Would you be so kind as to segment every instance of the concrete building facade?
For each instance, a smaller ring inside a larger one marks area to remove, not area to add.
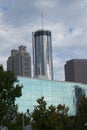
[[[19,46],[19,50],[14,50],[16,49],[11,50],[11,55],[12,56],[8,57],[7,64],[7,70],[9,70],[13,72],[15,72],[13,73],[17,76],[20,76],[31,77],[31,59],[30,55],[26,50],[26,46]]]

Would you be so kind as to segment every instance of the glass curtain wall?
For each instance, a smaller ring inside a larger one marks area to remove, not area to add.
[[[29,109],[31,113],[33,110],[35,105],[37,105],[36,101],[37,99],[42,97],[43,96],[47,102],[48,106],[52,104],[53,105],[57,106],[59,104],[64,104],[69,107],[69,114],[75,114],[76,110],[76,106],[78,97],[79,96],[78,94],[77,96],[76,91],[79,87],[80,88],[85,91],[84,92],[87,96],[87,85],[78,83],[66,82],[62,82],[50,80],[43,80],[30,78],[18,77],[19,83],[22,84],[23,84],[22,95],[20,98],[18,98],[16,102],[18,103],[19,112],[20,111],[24,111],[25,113],[27,109]],[[80,92],[81,94],[79,95],[81,95],[83,94]],[[77,89],[75,88],[77,87]]]
[[[52,56],[52,51],[51,36],[51,32],[49,31],[40,30],[35,32],[34,32],[32,36],[33,38],[32,45],[33,43],[33,65],[34,77],[37,77],[41,75],[42,76],[44,76],[48,79],[53,79],[53,71]]]

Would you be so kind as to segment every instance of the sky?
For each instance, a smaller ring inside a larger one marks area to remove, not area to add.
[[[6,71],[7,61],[8,58],[11,54],[11,50],[14,49],[18,49],[19,46],[23,45],[27,46],[27,50],[30,54],[32,58],[32,32],[36,31],[37,30],[42,29],[42,21],[41,12],[43,12],[43,26],[44,30],[50,30],[52,34],[52,48],[53,54],[52,52],[53,57],[53,61],[54,79],[56,80],[65,81],[64,66],[67,60],[74,59],[83,59],[81,58],[87,59],[87,0],[0,0],[0,65],[1,63]]]

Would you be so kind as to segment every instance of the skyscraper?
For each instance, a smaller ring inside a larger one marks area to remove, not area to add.
[[[65,65],[65,80],[68,81],[76,82],[85,83],[87,84],[87,59],[73,59],[68,61],[67,61]]]
[[[33,73],[34,77],[40,77],[38,76],[42,77],[41,76],[48,79],[53,79],[53,70],[52,55],[52,49],[51,36],[51,32],[47,30],[38,30],[38,31],[31,33],[34,35],[32,35],[33,51]]]
[[[26,46],[19,46],[19,50],[14,50],[16,49],[11,50],[11,55],[12,56],[8,57],[7,64],[7,70],[14,72],[15,75],[18,76],[22,76],[31,77],[31,59],[30,55],[26,50]]]

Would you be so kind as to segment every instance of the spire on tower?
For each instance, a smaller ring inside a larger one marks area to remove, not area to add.
[[[43,12],[41,12],[42,24],[42,31],[43,29]]]

